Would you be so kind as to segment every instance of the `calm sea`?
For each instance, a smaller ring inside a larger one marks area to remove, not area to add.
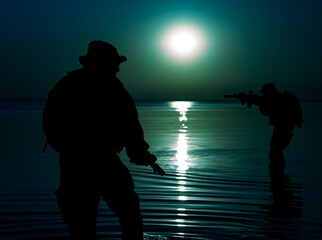
[[[135,181],[136,191],[140,195],[142,212],[144,220],[144,232],[153,235],[162,235],[172,239],[200,239],[205,240],[226,239],[321,239],[322,229],[322,126],[322,103],[302,103],[305,124],[302,129],[295,129],[291,144],[285,151],[287,163],[283,178],[271,179],[268,168],[268,153],[272,128],[268,123],[268,119],[261,115],[256,107],[249,109],[236,103],[190,102],[158,102],[156,103],[137,103],[141,123],[152,152],[158,157],[158,162],[168,174],[162,177],[154,174],[150,168],[131,165],[124,153],[119,154],[123,161],[129,168]],[[67,231],[59,212],[54,194],[59,184],[59,175],[58,154],[49,148],[45,154],[40,153],[45,141],[41,128],[43,102],[33,101],[1,101],[0,109],[0,239],[66,239]],[[120,239],[120,230],[117,219],[105,204],[101,201],[97,223],[98,239]]]

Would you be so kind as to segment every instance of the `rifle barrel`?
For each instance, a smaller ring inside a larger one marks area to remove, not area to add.
[[[238,96],[234,95],[224,95],[225,98],[238,98]]]

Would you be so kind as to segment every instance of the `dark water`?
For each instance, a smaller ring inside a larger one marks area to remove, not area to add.
[[[236,104],[189,102],[163,102],[159,103],[138,103],[138,109],[142,125],[145,131],[146,140],[150,143],[152,152],[159,158],[158,162],[168,174],[162,177],[154,174],[150,168],[131,165],[123,152],[121,157],[132,172],[141,202],[142,213],[144,218],[144,231],[149,234],[158,234],[166,236],[170,239],[321,239],[322,229],[322,146],[321,142],[322,104],[314,103],[303,103],[303,108],[305,124],[302,129],[296,129],[290,146],[285,152],[287,163],[284,177],[277,179],[271,179],[268,169],[268,156],[269,144],[272,128],[265,117],[261,116],[257,108],[248,109]],[[59,183],[58,154],[49,149],[44,155],[40,153],[45,140],[41,130],[42,102],[0,102],[0,239],[66,239],[67,232],[58,210],[53,192],[57,189]],[[101,201],[97,225],[98,239],[120,239],[120,231],[117,220],[110,210]]]

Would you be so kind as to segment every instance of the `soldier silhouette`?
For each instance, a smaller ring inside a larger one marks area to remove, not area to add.
[[[269,118],[269,123],[274,126],[274,128],[270,144],[270,149],[269,156],[271,161],[270,166],[271,172],[276,174],[283,173],[285,166],[285,159],[283,151],[290,143],[293,134],[294,126],[296,125],[301,129],[303,121],[302,112],[299,100],[290,92],[286,91],[283,93],[279,93],[274,83],[268,83],[263,85],[261,90],[262,96],[249,91],[249,94],[241,93],[230,95],[225,95],[225,97],[232,98],[238,98],[244,106],[245,102],[249,108],[253,105],[251,104],[258,105],[261,113]]]
[[[270,149],[269,156],[271,161],[270,164],[270,169],[275,172],[283,172],[285,165],[285,159],[283,151],[290,143],[291,139],[293,135],[294,126],[297,125],[300,129],[303,123],[302,112],[300,104],[297,98],[290,92],[286,91],[283,93],[278,92],[277,89],[273,83],[266,83],[260,91],[263,96],[259,100],[258,104],[260,112],[265,116],[269,117],[269,123],[274,126],[274,128],[270,144]]]
[[[268,83],[264,84],[261,90],[262,96],[256,95],[249,95],[249,100],[245,100],[253,104],[258,105],[261,113],[269,118],[269,123],[274,126],[274,128],[270,144],[270,149],[269,156],[271,161],[270,166],[271,171],[276,174],[283,173],[285,166],[285,159],[283,151],[290,143],[291,139],[293,135],[294,126],[296,125],[301,129],[303,121],[301,106],[297,98],[290,92],[286,91],[283,93],[278,92],[278,89],[276,88],[274,83]]]
[[[119,65],[128,59],[124,56],[120,56],[114,46],[103,41],[91,41],[89,45],[87,54],[78,58],[83,67],[70,72],[58,82],[50,92],[43,116],[43,129],[49,144],[60,153],[60,187],[56,192],[58,204],[64,220],[68,227],[70,239],[96,239],[96,219],[100,195],[113,212],[118,216],[122,232],[122,239],[143,240],[143,229],[138,196],[135,192],[132,177],[129,171],[119,158],[118,154],[125,146],[128,157],[137,165],[153,165],[157,158],[148,151],[149,145],[145,142],[142,128],[138,119],[138,114],[132,98],[116,76],[119,71]]]

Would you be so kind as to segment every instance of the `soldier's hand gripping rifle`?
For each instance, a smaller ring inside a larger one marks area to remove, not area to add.
[[[261,97],[257,94],[253,94],[253,91],[249,91],[248,94],[243,92],[232,94],[234,95],[224,95],[225,98],[235,98],[239,99],[239,101],[243,104],[241,105],[245,105],[245,103],[247,103],[247,107],[251,108],[252,104],[258,105],[259,97]]]

